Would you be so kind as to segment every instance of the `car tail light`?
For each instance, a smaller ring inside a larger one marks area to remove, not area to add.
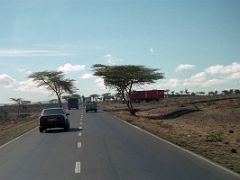
[[[47,118],[44,117],[40,118],[40,123],[43,123],[46,119]]]
[[[56,118],[60,121],[64,121],[64,119],[65,118],[61,117]]]

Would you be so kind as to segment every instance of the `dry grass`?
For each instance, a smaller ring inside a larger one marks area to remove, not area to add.
[[[240,101],[239,97],[230,99],[218,99],[206,97],[180,97],[176,98],[169,98],[159,102],[134,104],[139,111],[137,113],[137,117],[130,116],[126,109],[126,105],[119,103],[103,103],[102,106],[104,110],[108,111],[121,118],[156,135],[166,139],[176,144],[208,158],[240,174]],[[209,140],[209,137],[213,138],[216,134],[216,140]]]
[[[19,136],[32,129],[37,126],[38,122],[36,117],[29,117],[17,121],[3,122],[0,123],[0,145],[2,145]]]
[[[39,105],[31,105],[26,108],[24,108],[20,109],[21,115],[19,118],[17,115],[17,106],[13,105],[9,106],[1,106],[0,109],[0,145],[2,145],[19,136],[28,131],[32,129],[38,125],[38,117],[43,107]]]

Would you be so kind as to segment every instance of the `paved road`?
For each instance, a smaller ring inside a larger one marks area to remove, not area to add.
[[[151,136],[125,123],[116,119],[104,112],[92,113],[86,113],[82,110],[72,110],[70,119],[71,123],[71,130],[67,132],[56,130],[52,130],[47,133],[39,133],[37,129],[33,130],[17,140],[0,149],[0,180],[82,180],[179,180],[225,180],[240,179],[239,177],[232,174],[207,162]]]

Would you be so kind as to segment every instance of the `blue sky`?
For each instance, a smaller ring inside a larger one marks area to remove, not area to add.
[[[130,0],[23,0],[0,0],[0,103],[8,103],[10,97],[21,97],[26,100],[37,101],[47,100],[56,98],[44,90],[35,88],[34,83],[26,77],[32,72],[47,70],[60,70],[66,73],[66,77],[76,79],[76,85],[79,89],[79,94],[87,96],[94,93],[101,94],[110,90],[104,88],[102,80],[91,76],[91,65],[98,63],[111,65],[116,64],[139,64],[154,68],[158,68],[165,73],[166,78],[150,86],[142,87],[140,89],[169,89],[179,91],[186,88],[192,91],[204,91],[240,88],[240,0],[234,0]]]

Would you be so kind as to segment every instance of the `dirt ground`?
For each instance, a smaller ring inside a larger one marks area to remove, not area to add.
[[[28,131],[32,129],[37,126],[38,122],[36,118],[36,117],[31,117],[20,120],[16,120],[9,122],[0,122],[0,146],[19,136]]]
[[[106,102],[101,104],[102,108],[106,111],[110,112],[119,117],[158,136],[166,139],[178,145],[201,155],[238,173],[240,173],[240,97],[198,97],[175,97],[167,98],[158,102],[134,104],[134,106],[137,110],[137,117],[131,116],[127,110],[126,105],[119,102]]]
[[[21,108],[20,111],[20,116],[17,115],[17,113],[18,109],[16,105],[10,105],[8,106],[1,106],[0,109],[0,146],[19,136],[28,131],[32,129],[38,125],[38,118],[43,107],[42,106],[34,105],[29,106],[25,109]]]

